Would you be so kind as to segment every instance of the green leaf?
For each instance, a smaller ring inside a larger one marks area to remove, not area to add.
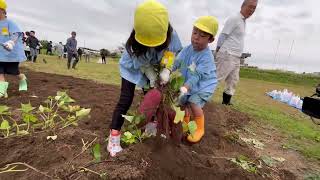
[[[173,106],[173,110],[174,109],[176,113],[174,121],[175,124],[179,124],[178,123],[183,121],[185,115],[185,111],[181,111],[181,109],[179,107]]]
[[[122,117],[131,123],[133,122],[131,121],[133,121],[135,117],[133,116],[122,115]]]
[[[183,86],[185,78],[184,80],[184,77],[182,75],[179,71],[175,71],[170,77],[170,85],[171,89],[173,89],[175,91],[179,91],[180,87]]]
[[[38,108],[41,113],[44,113],[44,109],[45,110],[43,106],[41,105],[40,104],[39,108]]]
[[[100,144],[95,144],[92,150],[93,154],[94,157],[96,162],[100,162],[101,160],[101,149],[100,151],[101,147],[100,149]]]
[[[141,137],[142,134],[141,129],[137,129],[139,130],[136,130],[136,135],[137,137]]]
[[[69,121],[74,121],[76,118],[76,116],[75,116],[71,115],[73,116],[68,116],[67,119]]]
[[[27,104],[22,104],[21,102],[21,109],[20,110],[25,113],[28,113],[35,109],[35,107],[31,107],[33,106],[29,103]]]
[[[195,135],[194,134],[197,129],[197,125],[195,121],[190,121],[188,124],[188,128],[191,135]]]
[[[72,125],[77,126],[78,126],[78,123],[77,122],[73,122]]]
[[[8,115],[9,114],[8,109],[9,111],[9,107],[5,105],[1,105],[0,108],[0,115]]]
[[[173,81],[171,80],[175,79],[179,77],[182,77],[182,73],[179,71],[175,71],[171,73],[170,77],[170,81]]]
[[[10,126],[8,121],[7,120],[3,120],[0,126],[1,131],[2,130],[6,130],[11,128],[11,126]]]
[[[58,101],[60,100],[62,96],[55,96],[55,100]]]
[[[269,156],[262,156],[261,159],[266,165],[270,167],[274,167],[276,163],[274,159]]]
[[[253,173],[257,173],[258,169],[257,171],[257,165],[252,162],[250,162],[249,158],[245,157],[247,156],[240,155],[239,157],[235,158],[231,158],[230,161],[236,164],[242,168],[243,169],[249,172]]]
[[[125,135],[121,138],[121,142],[122,141],[127,144],[132,144],[136,143],[136,136],[131,133],[132,132],[127,131],[123,134]],[[141,134],[141,131],[140,132]]]
[[[264,147],[265,145],[261,142],[258,140],[251,138],[245,138],[241,137],[240,139],[250,145],[253,145],[255,148],[260,149],[264,149]]]
[[[188,124],[187,123],[183,121],[182,123],[183,133],[187,133],[189,129],[188,126]]]
[[[76,117],[84,117],[89,115],[91,110],[92,109],[88,109],[82,108],[81,110],[76,112]]]
[[[68,104],[69,103],[73,103],[76,101],[74,100],[70,97],[69,96],[66,92],[62,92],[58,91],[57,94],[56,98],[58,98],[60,96],[59,100],[56,101],[63,101],[63,102]]]
[[[132,133],[127,131],[127,132],[124,133],[124,135],[126,138],[131,139],[133,137]]]
[[[58,107],[62,107],[65,103],[66,102],[62,101],[58,103]]]
[[[72,112],[73,112],[81,110],[81,107],[78,105],[74,106],[68,105],[68,107],[71,113]]]
[[[143,117],[145,116],[140,115],[134,116],[134,122],[133,120],[134,124],[138,125],[139,124],[143,121],[144,121],[145,118]]]
[[[34,123],[38,121],[38,119],[35,115],[31,114],[23,114],[23,121],[27,123],[31,122]]]

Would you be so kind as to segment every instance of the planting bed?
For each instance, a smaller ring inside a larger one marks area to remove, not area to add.
[[[55,95],[57,91],[66,90],[71,97],[76,100],[79,105],[86,108],[91,108],[90,118],[81,120],[78,127],[72,126],[56,132],[45,131],[21,137],[13,137],[0,140],[0,168],[10,163],[21,162],[26,163],[39,170],[39,172],[29,169],[24,172],[4,173],[0,175],[1,180],[18,179],[29,180],[40,179],[50,179],[49,176],[56,179],[100,179],[99,174],[105,173],[106,179],[207,179],[263,179],[262,175],[270,174],[281,179],[296,179],[291,173],[284,171],[272,172],[265,168],[259,169],[257,174],[245,171],[228,159],[242,155],[246,156],[253,160],[257,158],[255,152],[247,146],[240,143],[233,142],[225,135],[242,127],[251,119],[244,114],[229,109],[221,105],[209,104],[204,108],[206,120],[206,134],[200,143],[192,145],[185,143],[177,144],[162,138],[150,138],[142,143],[124,147],[124,151],[115,158],[109,157],[106,151],[106,139],[109,131],[108,126],[111,120],[112,113],[119,95],[119,87],[115,86],[99,84],[93,81],[78,79],[72,77],[41,73],[27,71],[29,90],[26,94],[17,92],[18,85],[14,78],[10,77],[9,98],[0,100],[0,104],[19,109],[21,103],[26,103],[30,101],[32,105],[38,106],[49,96]],[[96,138],[93,144],[97,143],[101,144],[102,161],[94,164],[91,149],[81,154],[84,142],[91,142]],[[57,140],[47,140],[47,136],[57,135]],[[84,167],[95,172],[82,172]],[[25,169],[23,165],[16,168]],[[141,93],[137,91],[137,95],[141,97]],[[134,101],[137,103],[139,98]]]

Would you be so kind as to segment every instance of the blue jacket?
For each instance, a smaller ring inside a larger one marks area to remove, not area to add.
[[[188,94],[191,95],[198,93],[205,92],[213,94],[218,83],[216,73],[216,67],[214,62],[214,58],[211,51],[208,47],[201,51],[195,51],[192,45],[189,45],[181,51],[176,59],[173,67],[173,71],[180,70],[180,71],[185,79],[185,84],[189,86],[190,90]]]
[[[121,77],[139,86],[139,87],[143,87],[147,84],[147,79],[145,75],[140,71],[140,67],[146,65],[151,64],[149,65],[159,64],[163,56],[164,51],[162,52],[157,53],[154,48],[150,48],[150,49],[145,56],[142,56],[138,58],[134,56],[130,57],[130,55],[125,51],[122,56],[119,63],[120,67],[120,73]],[[179,38],[177,32],[173,31],[170,44],[168,50],[174,52],[179,52],[182,48],[182,46]]]
[[[26,56],[25,56],[23,44],[22,39],[22,32],[18,26],[12,21],[8,19],[6,19],[1,21],[0,22],[0,62],[21,62],[26,60]],[[18,34],[19,37],[15,44],[15,45],[12,51],[8,51],[1,45],[4,43],[12,39],[13,34]]]

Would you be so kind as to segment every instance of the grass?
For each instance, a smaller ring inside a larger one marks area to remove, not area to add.
[[[262,70],[251,68],[242,68],[240,72],[240,76],[243,78],[247,78],[252,79],[261,80],[269,82],[276,82],[288,84],[302,85],[305,86],[315,86],[320,83],[320,78],[319,76],[298,74],[291,72],[286,72],[278,70]]]
[[[96,81],[100,83],[111,84],[119,85],[120,81],[119,69],[118,60],[110,58],[107,59],[107,64],[101,64],[95,63],[99,60],[96,58],[91,58],[89,63],[85,63],[83,57],[77,66],[77,70],[70,69],[69,71],[67,68],[67,59],[59,59],[55,56],[40,55],[36,63],[31,63],[29,62],[23,63],[22,67],[24,67],[35,71],[51,73],[63,75],[76,77],[84,79],[90,79]],[[47,64],[43,63],[43,59],[47,60]]]
[[[299,151],[307,157],[320,160],[320,128],[312,123],[310,119],[298,110],[290,107],[282,103],[273,100],[265,95],[266,92],[276,89],[287,89],[303,97],[313,94],[314,90],[313,86],[320,84],[320,78],[308,75],[301,75],[276,71],[260,70],[243,68],[240,72],[241,78],[236,94],[233,98],[234,108],[249,115],[258,121],[261,122],[267,126],[271,126],[275,128],[285,136],[288,140],[286,144],[289,147]],[[67,70],[66,65],[66,60],[59,60],[55,57],[49,56],[40,56],[40,60],[44,57],[48,62],[47,64],[41,63],[24,63],[23,67],[36,71],[66,75],[87,79],[91,79],[101,83],[119,85],[120,81],[118,60],[114,59],[108,59],[106,65],[95,63],[97,59],[92,60],[91,63],[80,62],[77,70]],[[223,85],[219,85],[214,97],[214,101],[219,103],[222,101],[221,97],[223,89]]]
[[[313,94],[315,88],[308,86],[304,86],[293,84],[288,84],[269,82],[253,79],[241,78],[236,94],[233,100],[234,105],[233,108],[242,112],[249,114],[250,116],[268,126],[271,126],[275,128],[286,136],[288,140],[288,146],[299,151],[307,157],[320,160],[320,146],[319,142],[320,134],[320,129],[317,125],[313,124],[309,117],[304,115],[301,111],[293,108],[283,103],[276,101],[265,95],[266,92],[276,89],[280,90],[286,88],[295,93],[303,97]],[[214,101],[218,102],[222,102],[221,95],[223,91],[222,86],[219,86],[214,97]]]

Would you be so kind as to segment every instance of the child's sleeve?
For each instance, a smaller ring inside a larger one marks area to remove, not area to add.
[[[20,38],[22,38],[22,32],[18,26],[17,25],[17,24],[11,21],[8,22],[9,30],[10,40],[11,40],[15,42]]]
[[[216,70],[212,57],[211,57],[208,55],[203,55],[199,60],[198,58],[197,63],[194,63],[188,67],[188,70],[191,71],[191,75],[192,74],[185,83],[185,85],[189,86],[190,90],[191,89],[202,79],[207,79],[213,76],[215,76],[215,70]]]
[[[8,20],[9,32],[13,34],[14,33],[22,33],[21,29],[19,28],[17,24],[12,21]]]

